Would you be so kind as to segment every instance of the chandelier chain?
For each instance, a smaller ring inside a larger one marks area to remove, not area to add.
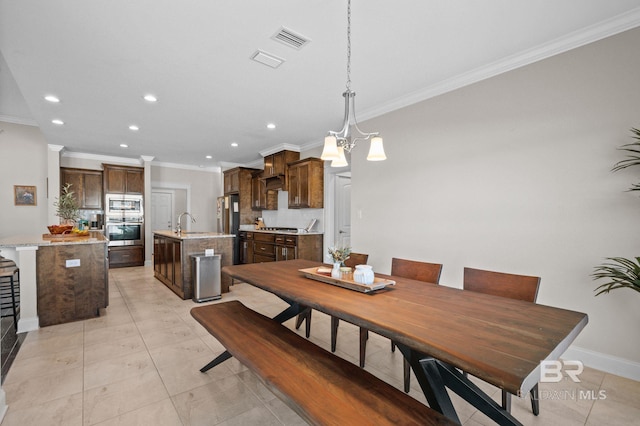
[[[348,0],[347,27],[347,78],[346,87],[347,91],[350,91],[351,79],[350,80],[351,68],[351,0]]]

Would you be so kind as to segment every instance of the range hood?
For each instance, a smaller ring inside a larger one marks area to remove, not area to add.
[[[260,180],[264,183],[267,190],[286,190],[286,177],[283,173],[279,175],[274,175],[266,177],[261,177]]]

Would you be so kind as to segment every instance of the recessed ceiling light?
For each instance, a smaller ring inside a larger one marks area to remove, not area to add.
[[[122,142],[119,146],[123,148],[128,148],[128,145],[123,143]]]
[[[64,122],[62,120],[58,119],[54,119],[51,121],[53,124],[60,125],[64,125]]]
[[[138,131],[139,129],[140,128],[136,125],[131,125],[130,124],[129,129],[133,131]]]
[[[277,126],[273,123],[268,123],[267,126],[268,129],[275,129],[276,127]]]
[[[60,101],[61,100],[57,97],[53,95],[48,95],[43,98],[49,102],[54,103],[59,103]]]
[[[157,100],[156,96],[155,96],[151,94],[148,94],[144,96],[144,99],[149,102],[156,102]]]
[[[212,156],[210,155],[206,155],[205,158],[208,159],[212,159]]]
[[[236,142],[232,142],[231,145],[233,147],[238,147],[238,143]]]

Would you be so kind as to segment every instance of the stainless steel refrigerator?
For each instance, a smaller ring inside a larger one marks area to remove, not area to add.
[[[218,197],[216,209],[217,213],[217,224],[218,232],[229,234],[235,234],[236,237],[233,240],[233,264],[238,264],[240,259],[239,228],[240,217],[239,206],[239,196],[235,194]]]

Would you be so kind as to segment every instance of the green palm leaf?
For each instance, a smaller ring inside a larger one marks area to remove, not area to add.
[[[608,293],[612,290],[620,288],[628,288],[640,292],[640,257],[634,257],[635,261],[629,259],[618,257],[607,258],[608,262],[596,267],[592,276],[596,280],[603,279],[608,281],[597,287],[594,291],[597,291],[596,296],[604,293]]]

